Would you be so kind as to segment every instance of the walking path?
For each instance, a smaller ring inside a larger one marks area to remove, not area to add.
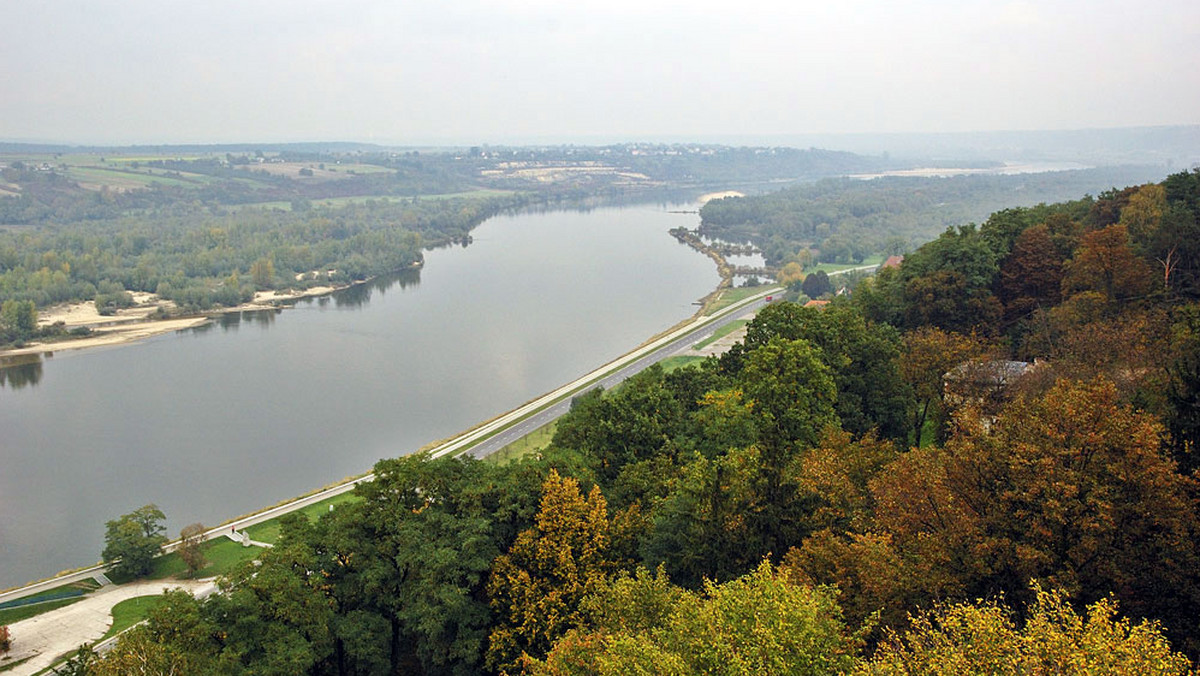
[[[167,589],[182,588],[198,596],[206,596],[216,589],[215,578],[197,580],[166,580],[140,581],[122,585],[107,585],[88,595],[82,600],[60,609],[14,623],[9,627],[13,650],[6,661],[0,662],[0,666],[27,658],[32,658],[6,672],[4,676],[29,676],[50,666],[56,659],[73,652],[81,645],[94,642],[107,632],[112,622],[111,610],[117,603],[133,597],[160,595]]]

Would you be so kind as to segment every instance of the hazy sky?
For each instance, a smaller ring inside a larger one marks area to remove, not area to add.
[[[978,0],[839,0],[817,3],[800,0],[120,0],[4,0],[0,14],[0,139],[95,143],[129,143],[348,140],[403,144],[608,141],[849,132],[914,132],[1076,128],[1200,123],[1200,3],[1195,0],[986,2]]]

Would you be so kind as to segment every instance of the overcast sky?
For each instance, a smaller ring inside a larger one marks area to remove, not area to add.
[[[985,2],[978,0],[722,0],[4,0],[0,14],[0,139],[84,143],[160,143],[348,140],[410,145],[687,139],[803,134],[1063,129],[1200,123],[1200,2],[1194,0]]]

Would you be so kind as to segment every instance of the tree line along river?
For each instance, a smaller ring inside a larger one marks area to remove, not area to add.
[[[171,535],[196,520],[211,525],[369,469],[378,458],[402,455],[513,408],[616,357],[694,313],[695,301],[713,289],[719,279],[712,262],[669,236],[670,227],[695,227],[697,215],[672,213],[663,204],[495,216],[473,231],[472,245],[428,251],[424,269],[382,278],[281,311],[224,315],[203,327],[115,348],[63,352],[37,363],[14,367],[0,388],[0,589],[98,561],[106,521],[151,501],[165,510]]]

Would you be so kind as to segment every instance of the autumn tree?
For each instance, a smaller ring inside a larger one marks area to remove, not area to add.
[[[1125,227],[1136,250],[1145,251],[1148,245],[1154,237],[1162,221],[1164,214],[1168,207],[1165,187],[1159,184],[1148,184],[1141,187],[1129,197],[1128,202],[1121,211],[1118,224]]]
[[[7,655],[11,649],[12,641],[9,627],[5,625],[0,625],[0,651]]]
[[[967,413],[944,448],[910,452],[879,475],[872,485],[877,504],[875,527],[893,536],[896,546],[921,567],[924,585],[949,597],[983,596],[1002,590],[1018,595],[1028,579],[1041,579],[1077,594],[1085,602],[1093,602],[1112,591],[1132,614],[1160,619],[1170,631],[1191,632],[1190,619],[1200,607],[1194,540],[1197,525],[1188,482],[1159,450],[1162,428],[1153,417],[1121,405],[1113,383],[1102,379],[1083,383],[1062,381],[1040,397],[1022,397],[1005,408],[988,432]]]
[[[853,673],[874,676],[925,674],[931,676],[970,674],[1061,674],[1065,676],[1087,676],[1098,674],[1192,675],[1192,663],[1181,653],[1172,650],[1158,623],[1147,621],[1134,622],[1118,615],[1118,603],[1106,597],[1089,605],[1084,615],[1077,614],[1062,591],[1045,591],[1034,587],[1034,599],[1025,622],[1018,623],[1015,611],[995,601],[941,605],[914,615],[909,629],[893,634],[881,644],[872,657],[859,663]]]
[[[912,408],[910,439],[914,445],[921,445],[927,420],[933,419],[941,423],[944,410],[944,374],[963,363],[981,356],[985,351],[986,343],[973,335],[966,335],[949,332],[933,327],[925,327],[905,334],[902,339],[902,351],[899,363],[901,376],[911,389],[915,404]]]
[[[580,603],[586,595],[600,588],[614,565],[607,557],[610,537],[606,501],[596,486],[585,497],[575,479],[561,476],[553,469],[543,485],[540,508],[533,527],[520,533],[508,552],[495,559],[487,589],[491,605],[497,616],[489,640],[487,662],[502,673],[520,673],[530,658],[540,658],[548,652],[556,640],[581,622]]]
[[[1060,255],[1050,235],[1049,229],[1044,224],[1032,227],[1022,232],[1015,240],[1011,254],[1002,261],[1000,267],[1000,299],[1005,307],[1005,315],[1010,321],[1026,316],[1036,308],[1056,305],[1060,301],[1064,259]]]
[[[1118,224],[1087,233],[1083,236],[1073,258],[1066,263],[1066,273],[1062,282],[1064,297],[1084,292],[1091,291],[1100,293],[1111,303],[1144,296],[1151,290],[1152,276],[1149,266],[1133,252],[1126,227]]]
[[[180,535],[180,543],[176,551],[187,566],[189,576],[193,575],[206,564],[203,549],[206,527],[201,523],[194,523],[182,528]]]
[[[613,615],[638,618],[642,621],[602,624],[590,632],[577,631],[558,641],[544,663],[537,664],[532,673],[559,676],[582,674],[708,674],[723,675],[768,674],[797,675],[839,673],[853,666],[857,645],[844,624],[832,590],[795,585],[778,575],[765,561],[750,574],[721,584],[708,581],[700,593],[673,593],[663,588],[664,580],[641,575],[634,583],[595,598],[594,604],[611,607]],[[646,604],[651,612],[623,608]]]

